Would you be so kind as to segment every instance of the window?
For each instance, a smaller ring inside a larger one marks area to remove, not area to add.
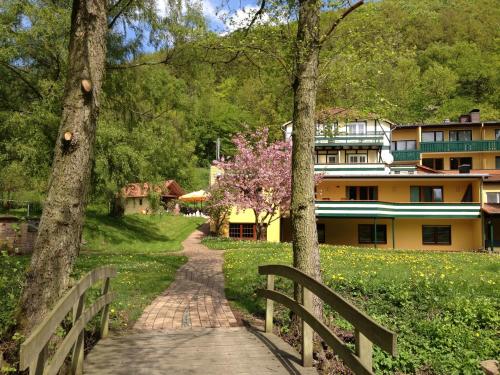
[[[443,137],[443,131],[425,131],[423,132],[422,133],[422,142],[441,142],[444,140]]]
[[[229,237],[237,239],[256,239],[256,237],[255,224],[238,224],[230,223],[229,230]]]
[[[315,163],[318,164],[336,164],[338,152],[335,150],[327,150],[321,149],[323,150],[317,150],[316,153],[316,158]]]
[[[410,202],[443,202],[443,187],[427,186],[410,186]]]
[[[449,132],[449,140],[452,141],[468,141],[472,140],[472,131],[470,130],[455,130]]]
[[[444,159],[442,158],[423,158],[422,161],[422,165],[426,167],[438,170],[443,170],[444,168]]]
[[[365,243],[372,244],[376,243],[381,244],[387,244],[387,226],[382,224],[383,225],[376,225],[376,233],[374,224],[358,224],[358,243]]]
[[[495,167],[496,169],[500,169],[500,157],[498,156],[496,156],[495,159]]]
[[[402,140],[398,141],[392,141],[391,144],[391,150],[395,151],[396,150],[400,151],[401,150],[415,150],[416,148],[416,141],[414,140]]]
[[[367,155],[365,154],[348,154],[348,163],[355,164],[359,164],[366,163],[367,161]]]
[[[500,204],[500,192],[487,192],[486,195],[486,202],[489,203]]]
[[[375,186],[346,186],[346,195],[348,200],[378,200],[378,188]]]
[[[472,170],[472,158],[470,157],[457,157],[453,158],[450,158],[450,169],[455,170],[459,169],[459,166],[464,165],[469,165],[471,168]]]
[[[318,242],[321,243],[325,243],[326,235],[326,233],[325,224],[317,224]]]
[[[142,205],[143,204],[143,200],[141,197],[139,200],[139,205]]]
[[[351,123],[347,123],[346,126],[347,130],[347,134],[355,135],[357,134],[362,135],[366,134],[366,122],[355,122]]]
[[[495,129],[495,140],[498,140],[496,141],[500,140],[500,129]]]
[[[422,240],[423,244],[429,244],[450,245],[451,243],[451,226],[430,226],[422,225]]]

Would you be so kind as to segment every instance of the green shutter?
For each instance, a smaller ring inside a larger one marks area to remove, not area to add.
[[[419,202],[420,200],[420,190],[418,186],[411,186],[410,189],[410,201],[413,202]]]

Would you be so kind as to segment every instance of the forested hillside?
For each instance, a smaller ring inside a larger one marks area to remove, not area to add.
[[[157,16],[154,11],[139,13],[132,9],[122,25],[111,25],[108,44],[108,65],[98,129],[93,181],[93,198],[104,200],[126,182],[175,178],[188,189],[200,187],[199,168],[207,166],[214,157],[216,137],[222,138],[223,154],[230,154],[229,140],[234,133],[246,127],[252,128],[269,127],[275,137],[280,137],[280,125],[291,118],[291,41],[295,31],[294,23],[275,22],[223,35],[212,33],[203,18],[199,4],[184,5],[164,18]],[[500,3],[496,0],[384,0],[366,4],[339,26],[334,37],[327,41],[321,53],[321,78],[318,96],[318,108],[334,106],[352,107],[377,113],[396,122],[441,121],[445,118],[455,118],[473,108],[480,108],[483,120],[500,118]],[[61,100],[65,75],[71,7],[69,1],[29,1],[5,0],[0,7],[0,189],[3,193],[33,190],[44,194],[61,114]],[[145,36],[137,24],[147,23],[151,32]],[[325,26],[331,14],[324,14]]]

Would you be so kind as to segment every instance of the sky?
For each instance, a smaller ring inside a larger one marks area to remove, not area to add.
[[[249,19],[249,16],[258,9],[258,0],[199,0],[202,6],[203,12],[211,30],[222,33],[233,31],[237,28],[245,26]],[[167,7],[166,0],[156,0],[158,10],[160,14],[167,14]],[[229,22],[225,16],[229,12],[232,22]]]

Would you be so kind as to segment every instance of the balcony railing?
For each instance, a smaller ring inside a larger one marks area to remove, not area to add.
[[[420,151],[418,150],[393,150],[391,152],[393,156],[395,161],[415,161],[420,159]]]
[[[476,218],[480,217],[480,203],[445,203],[411,202],[399,203],[376,201],[362,201],[347,200],[343,201],[315,201],[316,212],[316,216],[321,217],[375,217],[390,218],[394,217],[407,218]]]
[[[330,134],[316,133],[315,144],[318,145],[383,145],[384,141],[384,132],[380,131],[369,131],[362,134],[355,134],[344,132],[339,132]]]
[[[481,151],[496,151],[500,150],[500,141],[494,140],[477,140],[473,141],[459,141],[437,142],[420,142],[420,152],[458,152]]]

